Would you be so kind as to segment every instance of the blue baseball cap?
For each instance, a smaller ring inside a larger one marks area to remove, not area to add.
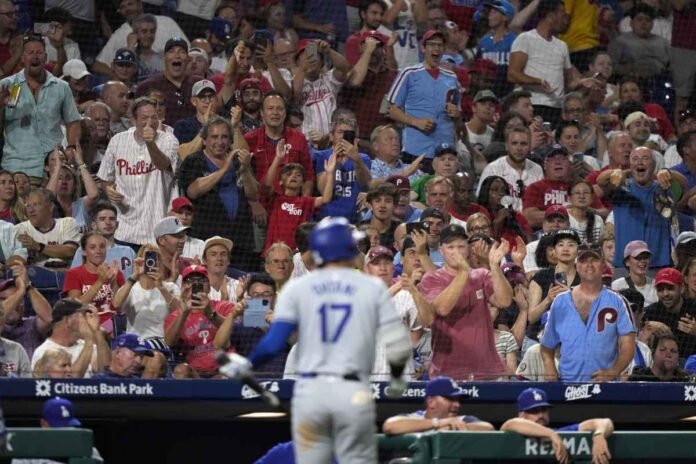
[[[220,17],[215,17],[210,20],[209,29],[210,33],[220,40],[229,40],[231,37],[233,26],[232,22],[224,18]]]
[[[527,388],[520,393],[517,399],[517,403],[518,411],[526,411],[538,408],[550,408],[554,407],[548,402],[546,391],[538,388]]]
[[[488,2],[484,3],[485,6],[489,6],[490,8],[495,10],[504,15],[509,19],[507,20],[512,20],[516,12],[515,8],[512,4],[505,0],[494,0],[496,1]]]
[[[459,387],[459,386],[451,377],[443,376],[438,376],[428,382],[425,389],[425,393],[426,397],[436,396],[453,397],[467,397],[470,395]]]
[[[136,56],[133,51],[127,48],[119,48],[116,52],[114,57],[112,61],[115,63],[129,63],[135,65],[137,64],[137,60]]]
[[[153,356],[152,349],[145,343],[143,339],[136,334],[132,333],[125,333],[118,336],[112,343],[112,349],[121,348],[127,348],[136,353],[148,356]]]
[[[70,400],[59,397],[55,397],[44,402],[42,418],[52,427],[60,428],[61,427],[77,427],[81,426],[81,422],[76,418],[74,416],[74,410],[72,402]]]

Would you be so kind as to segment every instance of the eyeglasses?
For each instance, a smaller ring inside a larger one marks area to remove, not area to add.
[[[257,299],[270,299],[274,296],[274,292],[270,291],[266,291],[268,292],[257,292],[251,293],[248,295],[252,298]]]
[[[184,96],[181,90],[179,89],[177,89],[174,94],[176,96],[177,100],[177,105],[179,106],[183,106],[184,104]]]

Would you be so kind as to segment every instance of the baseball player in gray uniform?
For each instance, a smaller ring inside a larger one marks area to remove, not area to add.
[[[405,385],[400,378],[411,351],[409,336],[395,310],[386,285],[377,279],[355,271],[354,259],[358,254],[355,235],[344,218],[332,218],[320,222],[310,234],[310,248],[319,269],[287,283],[278,297],[274,322],[268,332],[247,359],[237,354],[228,354],[229,361],[219,371],[235,380],[249,375],[251,370],[281,350],[293,332],[298,331],[297,354],[297,369],[299,378],[296,382],[292,402],[292,431],[297,463],[327,464],[333,457],[342,464],[377,463],[375,432],[375,407],[369,379],[374,361],[378,333],[385,346],[392,376],[391,390],[403,392]]]

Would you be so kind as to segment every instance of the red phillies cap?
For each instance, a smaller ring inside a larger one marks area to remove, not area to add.
[[[377,31],[373,30],[368,30],[370,31],[365,31],[360,34],[360,43],[364,42],[367,38],[371,37],[379,41],[381,44],[385,45],[389,42],[389,37]]]
[[[388,248],[382,245],[378,245],[370,249],[365,257],[365,264],[369,264],[382,257],[387,257],[391,259],[393,258],[393,252]]]
[[[411,190],[411,187],[409,179],[407,177],[398,175],[392,175],[387,178],[386,181],[396,186],[398,190]]]
[[[298,47],[295,53],[295,56],[297,56],[303,51],[304,51],[308,44],[314,40],[316,39],[303,39],[298,43]]]
[[[546,208],[544,216],[545,220],[546,219],[552,216],[557,215],[561,216],[566,219],[569,219],[569,215],[567,210],[564,206],[560,205],[551,205]]]
[[[682,275],[679,271],[673,268],[663,268],[656,273],[654,285],[656,286],[660,284],[668,284],[674,286],[680,285],[684,284]]]
[[[172,211],[179,213],[183,208],[188,207],[193,211],[194,210],[192,202],[188,198],[184,196],[180,196],[172,201]]]
[[[425,46],[425,43],[433,37],[436,36],[440,36],[444,41],[445,39],[445,34],[441,31],[432,29],[425,32],[421,40],[421,46]]]
[[[242,80],[239,85],[239,88],[241,92],[249,88],[254,88],[260,90],[261,90],[261,82],[259,79],[251,77],[252,78],[247,78]]]
[[[182,280],[184,280],[191,274],[195,273],[208,277],[208,272],[206,267],[201,265],[190,265],[183,269],[181,273]]]

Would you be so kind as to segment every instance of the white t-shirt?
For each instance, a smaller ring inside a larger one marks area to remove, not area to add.
[[[67,56],[67,60],[76,59],[81,59],[81,53],[78,44],[70,38],[64,38],[64,48]],[[57,52],[56,48],[51,44],[49,39],[45,37],[44,42],[46,50],[47,57],[47,61],[52,63],[56,63],[58,59]]]
[[[508,157],[504,156],[488,164],[481,173],[480,180],[477,190],[477,196],[480,195],[480,191],[481,185],[486,178],[492,176],[499,176],[505,179],[510,187],[511,196],[513,199],[513,208],[519,212],[523,212],[522,201],[517,183],[520,179],[525,187],[544,178],[543,168],[536,163],[530,160],[526,160],[524,169],[521,173],[510,165],[508,161]]]
[[[292,273],[290,279],[294,279],[310,272],[305,265],[300,252],[293,254],[293,260],[294,268]]]
[[[308,137],[311,129],[323,135],[330,133],[330,118],[336,108],[336,101],[338,93],[343,83],[334,78],[334,71],[332,68],[328,73],[324,73],[316,81],[311,81],[305,78],[303,85],[302,104],[302,111],[304,115],[304,119],[302,127],[302,132]]]
[[[635,289],[643,295],[644,299],[644,308],[658,301],[656,290],[654,283],[654,279],[650,277],[646,277],[646,284],[642,286],[636,285],[634,282]],[[623,277],[613,281],[611,286],[612,290],[618,291],[630,288],[625,277]]]
[[[594,221],[592,233],[592,236],[588,239],[586,231],[587,225],[587,220],[581,222],[574,218],[574,216],[569,214],[569,218],[570,228],[576,231],[580,237],[581,241],[598,242],[601,235],[603,231],[604,226],[604,222],[601,216],[594,214]]]
[[[535,240],[527,243],[526,248],[526,255],[523,261],[523,264],[525,272],[535,272],[540,269],[536,262],[535,254],[539,244],[539,240]]]
[[[517,86],[530,92],[532,96],[531,100],[534,105],[541,105],[556,108],[562,108],[565,87],[564,78],[565,70],[571,68],[567,44],[554,36],[550,42],[540,36],[536,29],[528,31],[521,33],[514,41],[511,48],[511,53],[522,52],[527,55],[527,61],[523,71],[526,75],[542,79],[548,82],[554,93],[549,94],[542,91],[538,85],[528,86]]]
[[[156,224],[167,215],[175,182],[173,172],[177,169],[179,141],[172,134],[157,131],[156,145],[170,161],[171,171],[160,171],[152,162],[144,141],[135,139],[135,127],[113,136],[108,145],[97,176],[107,182],[114,182],[118,192],[124,195],[123,203],[115,205],[119,210],[119,226],[114,236],[118,240],[138,244],[155,243],[153,232]]]
[[[466,127],[470,144],[476,148],[479,152],[483,152],[484,150],[491,142],[494,131],[494,129],[487,125],[485,132],[482,134],[478,134],[471,131],[469,127],[468,123],[465,123]]]
[[[220,3],[220,0],[178,0],[177,12],[193,16],[210,21],[213,17],[215,11]]]
[[[143,289],[138,281],[132,287],[121,309],[125,312],[127,319],[127,332],[135,333],[144,338],[160,337],[164,337],[164,320],[170,313],[169,306],[161,292],[155,288],[148,290]],[[180,296],[180,289],[175,283],[169,282],[163,282],[164,287],[175,297]]]
[[[392,298],[396,310],[404,325],[410,332],[422,329],[422,325],[418,316],[418,311],[414,300],[411,294],[405,290],[401,290]],[[372,373],[370,377],[370,381],[389,381],[391,377],[389,364],[387,360],[385,345],[378,340],[374,365]],[[412,381],[415,370],[412,356],[406,366],[404,372],[405,378]]]
[[[664,162],[666,168],[671,168],[683,162],[683,159],[677,150],[676,145],[672,145],[664,152]]]
[[[78,339],[76,343],[70,347],[65,347],[56,343],[49,338],[47,338],[43,343],[36,348],[32,356],[31,363],[31,368],[33,370],[37,362],[42,358],[46,351],[53,349],[57,349],[65,352],[69,354],[71,359],[71,363],[75,363],[79,357],[84,347],[85,343],[84,339]],[[84,377],[86,378],[91,377],[94,372],[93,367],[97,362],[97,348],[95,344],[92,353],[92,359]]]
[[[394,45],[393,50],[395,59],[399,68],[400,69],[420,62],[419,51],[419,45],[417,35],[417,27],[413,11],[412,0],[404,0],[407,7],[407,11],[399,11],[394,23],[391,28],[383,26],[378,27],[378,31],[390,37],[393,31],[398,33],[398,39]],[[391,0],[384,0],[388,10],[394,4]]]
[[[95,0],[45,0],[45,10],[56,7],[60,7],[66,9],[73,16],[78,19],[90,22],[95,22]]]
[[[157,28],[154,42],[152,46],[153,51],[163,53],[166,42],[173,37],[178,37],[182,38],[188,42],[187,37],[175,21],[169,17],[156,15],[157,24]],[[110,65],[118,49],[127,46],[127,37],[132,31],[132,27],[126,21],[110,36],[108,41],[98,55],[96,60],[105,64]]]

